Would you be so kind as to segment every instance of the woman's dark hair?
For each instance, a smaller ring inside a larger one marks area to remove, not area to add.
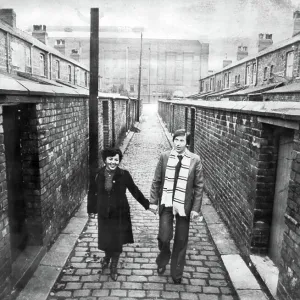
[[[190,134],[188,131],[187,133],[185,129],[179,129],[175,131],[173,137],[173,143],[175,139],[175,138],[179,136],[186,136],[186,142],[188,146],[190,143]]]
[[[108,157],[112,157],[118,154],[119,156],[120,163],[123,157],[123,155],[120,149],[114,148],[108,148],[103,150],[102,151],[101,153],[103,161],[105,162],[106,158]]]

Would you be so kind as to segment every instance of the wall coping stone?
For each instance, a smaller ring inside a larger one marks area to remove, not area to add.
[[[159,100],[159,102],[179,105],[197,107],[211,109],[216,110],[220,110],[236,112],[249,114],[254,115],[273,117],[281,119],[286,119],[300,121],[300,102],[286,102],[270,101],[266,102],[248,101],[218,101],[176,100]]]

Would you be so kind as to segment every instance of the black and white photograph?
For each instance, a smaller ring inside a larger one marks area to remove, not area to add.
[[[0,300],[166,300],[300,300],[300,0],[0,0]]]

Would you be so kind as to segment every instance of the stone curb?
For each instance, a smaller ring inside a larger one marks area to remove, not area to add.
[[[85,197],[78,210],[68,223],[68,224],[58,237],[56,241],[46,253],[43,257],[33,275],[29,280],[25,287],[20,292],[16,299],[17,300],[46,300],[48,297],[59,275],[75,245],[88,220],[88,216],[86,211],[87,203],[87,197]],[[135,133],[134,131],[128,131],[123,141],[119,147],[123,153],[126,151],[131,140]],[[137,122],[134,125],[138,132],[140,124],[141,123]]]
[[[212,205],[207,195],[204,193],[202,208],[202,213],[211,236],[222,259],[224,265],[232,282],[232,284],[240,300],[265,300],[269,299],[262,290],[257,280],[241,256],[239,251],[234,242],[225,224],[221,219],[215,209]],[[165,124],[157,113],[157,116],[170,146],[173,144],[172,137]]]

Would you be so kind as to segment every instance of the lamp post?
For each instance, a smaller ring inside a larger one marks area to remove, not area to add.
[[[137,110],[136,121],[139,121],[140,107],[140,101],[141,85],[141,72],[142,56],[142,31],[141,33],[141,38],[140,55],[139,71],[138,88],[138,95],[137,106]]]
[[[150,95],[151,90],[150,85],[151,87],[150,83],[151,85],[151,77],[150,79],[151,71],[151,49],[149,46],[149,64],[148,62],[149,66],[149,82],[148,80],[149,87],[148,92],[149,94],[148,99],[148,103],[149,103],[151,102]]]

